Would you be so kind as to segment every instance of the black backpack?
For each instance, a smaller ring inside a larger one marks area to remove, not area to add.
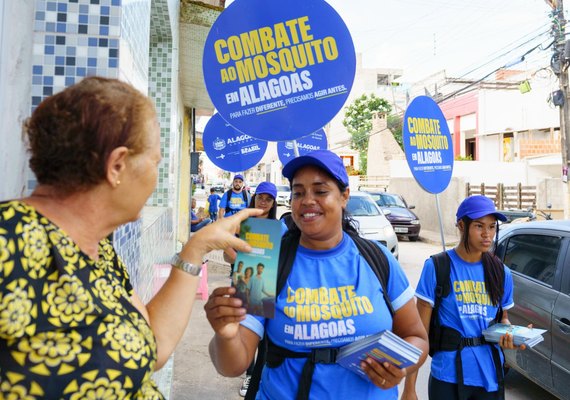
[[[278,366],[286,358],[307,358],[299,384],[297,399],[308,399],[315,363],[335,363],[338,348],[320,348],[308,353],[297,353],[277,346],[271,343],[266,332],[259,344],[254,369],[245,398],[247,400],[254,400],[258,391],[262,372],[265,364]],[[390,272],[388,260],[377,244],[369,240],[362,238],[355,233],[347,232],[356,245],[361,255],[371,267],[378,279],[383,291],[383,296],[392,317],[395,313],[388,296],[387,287]],[[284,287],[295,259],[300,237],[298,229],[287,232],[282,238],[278,268],[276,294],[278,295]]]
[[[228,216],[227,213],[235,211],[230,208],[230,201],[233,193],[233,189],[229,189],[225,194],[227,199],[225,210],[225,216]],[[242,189],[241,193],[247,208],[248,204],[248,197],[246,191]]]
[[[477,337],[465,338],[455,329],[441,325],[439,314],[439,310],[443,298],[447,297],[451,293],[450,274],[451,262],[447,252],[445,251],[431,256],[434,264],[436,275],[436,279],[435,298],[430,321],[429,335],[429,355],[433,357],[434,354],[439,351],[456,351],[456,367],[459,395],[460,400],[464,392],[463,371],[461,359],[461,351],[464,347],[484,345],[488,344],[483,337]],[[499,386],[499,390],[504,398],[504,372],[500,360],[499,349],[491,343],[491,347]],[[503,313],[502,308],[500,305],[493,323],[501,322]]]

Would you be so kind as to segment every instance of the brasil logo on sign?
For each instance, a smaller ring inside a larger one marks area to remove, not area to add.
[[[244,171],[256,165],[263,157],[266,151],[267,146],[267,142],[259,139],[254,138],[235,129],[221,118],[218,114],[214,114],[210,119],[206,125],[203,134],[203,139],[204,149],[209,159],[218,167],[224,170],[235,172]]]

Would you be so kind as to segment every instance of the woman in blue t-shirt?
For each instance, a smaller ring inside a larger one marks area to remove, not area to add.
[[[495,321],[509,324],[507,310],[513,307],[513,284],[510,270],[490,252],[498,231],[498,220],[505,221],[506,217],[495,210],[494,202],[485,196],[471,196],[462,201],[456,213],[457,226],[460,233],[460,242],[455,248],[447,251],[450,262],[450,294],[442,299],[439,308],[439,323],[446,331],[446,349],[436,350],[432,358],[428,391],[430,400],[447,399],[497,400],[505,398],[501,384],[503,376],[502,365],[504,361],[496,345],[485,344],[482,331]],[[418,311],[428,332],[436,295],[436,272],[433,259],[427,258],[416,291]],[[415,388],[417,372],[407,377],[402,400],[417,400]],[[506,349],[516,349],[511,335],[506,334],[500,338],[499,346]],[[452,340],[450,334],[461,343],[459,350],[450,350]],[[499,361],[494,363],[494,357]]]
[[[356,230],[345,210],[349,197],[348,178],[342,159],[328,150],[318,150],[294,159],[283,168],[283,175],[289,179],[292,189],[291,211],[295,226],[285,240],[295,237],[299,244],[283,289],[277,294],[274,319],[270,319],[247,314],[239,299],[230,296],[236,292],[233,288],[216,288],[205,305],[206,315],[216,334],[210,344],[211,359],[219,373],[225,376],[239,376],[251,363],[261,338],[265,336],[271,341],[266,364],[263,369],[256,399],[338,399],[345,398],[368,399],[398,399],[397,386],[408,372],[415,370],[427,357],[427,335],[418,314],[413,297],[414,292],[397,261],[385,247],[376,244],[385,257],[389,274],[386,286],[386,296],[395,312],[392,318],[380,281],[347,232]],[[321,353],[334,354],[334,350],[346,344],[388,329],[423,351],[417,365],[402,370],[387,362],[379,363],[367,356],[360,365],[367,375],[366,379],[332,361],[326,362],[320,358],[307,359],[307,353]]]

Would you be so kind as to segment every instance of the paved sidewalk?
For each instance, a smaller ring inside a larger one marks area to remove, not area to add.
[[[213,335],[213,331],[208,323],[203,307],[205,303],[197,294],[189,324],[182,339],[178,345],[174,355],[173,382],[169,400],[214,399],[229,399],[233,400],[242,399],[238,394],[243,378],[226,378],[219,375],[210,360],[208,349],[209,342]],[[210,254],[208,265],[208,284],[210,293],[217,287],[229,285],[229,264],[214,260],[221,260],[221,251],[220,254]]]
[[[422,228],[420,232],[420,236],[419,239],[420,241],[436,245],[441,245],[442,241],[441,239],[441,235],[440,231],[433,231]],[[459,243],[459,235],[444,235],[445,244],[447,248],[455,246]]]

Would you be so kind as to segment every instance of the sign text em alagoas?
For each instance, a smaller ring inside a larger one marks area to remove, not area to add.
[[[255,80],[277,75],[283,72],[295,72],[297,69],[337,59],[339,55],[337,44],[335,38],[331,36],[320,39],[314,39],[314,35],[310,34],[309,16],[302,17],[275,24],[271,27],[264,27],[228,37],[227,39],[219,39],[213,44],[217,60],[220,65],[225,65],[231,61],[235,61],[235,66],[228,66],[220,71],[222,83],[238,80],[241,84]]]

